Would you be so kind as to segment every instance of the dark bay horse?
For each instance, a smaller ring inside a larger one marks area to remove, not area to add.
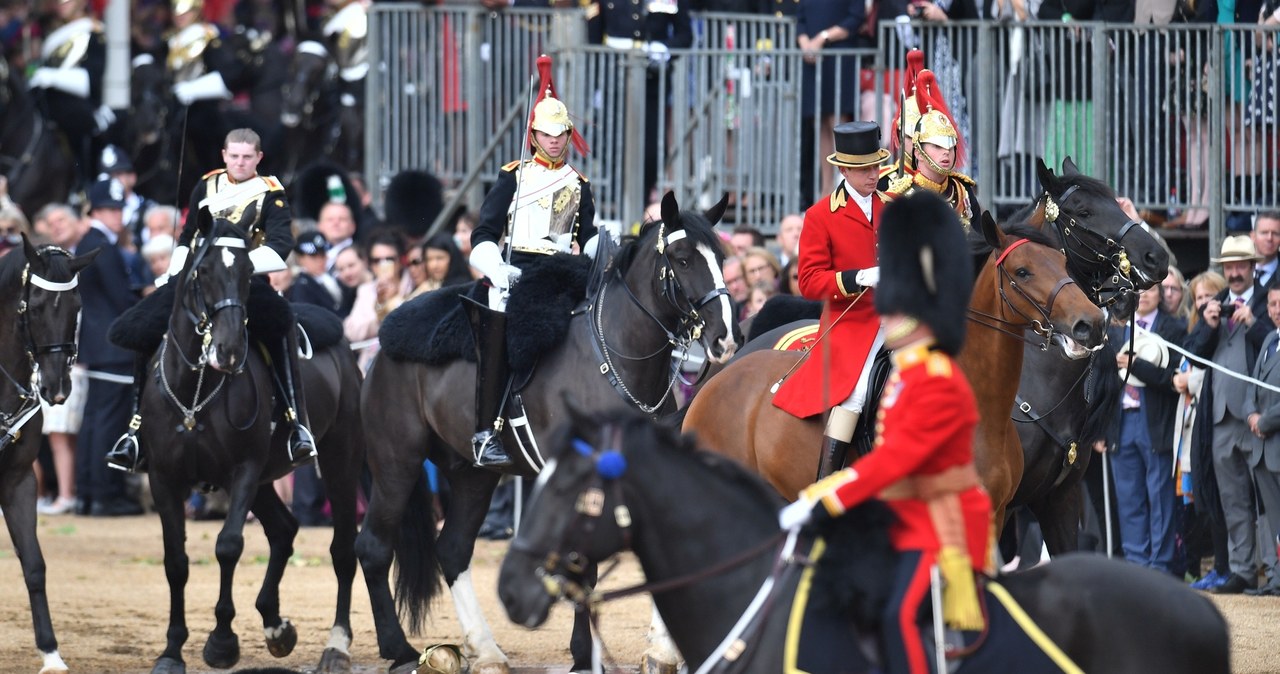
[[[501,474],[475,466],[469,441],[475,429],[471,394],[475,386],[475,363],[461,361],[435,366],[391,360],[383,350],[376,358],[364,383],[362,408],[374,487],[357,547],[370,595],[382,657],[392,661],[391,672],[410,672],[416,665],[419,652],[408,643],[396,612],[397,604],[416,632],[444,576],[457,606],[472,672],[507,672],[508,664],[480,610],[469,574],[474,543]],[[712,226],[724,213],[725,199],[704,215],[681,211],[670,192],[662,200],[662,221],[643,227],[638,237],[619,248],[587,303],[589,309],[574,313],[563,344],[542,356],[531,379],[521,392],[536,447],[547,445],[550,430],[565,417],[562,395],[569,392],[599,411],[624,402],[653,413],[667,408],[674,376],[673,343],[700,340],[712,360],[728,360],[736,346],[729,302],[721,275],[722,251]],[[452,490],[438,544],[421,462],[429,457],[447,477]],[[589,667],[589,641],[585,623],[577,622],[571,642],[575,671]],[[519,466],[511,472],[532,476],[543,464],[521,466],[520,452],[512,452]],[[398,564],[395,600],[387,583],[393,557]],[[503,442],[509,448],[519,446],[508,423]]]
[[[0,58],[0,173],[8,179],[8,194],[25,213],[34,215],[47,204],[66,201],[76,182],[75,158],[64,135],[41,111],[29,90],[25,78],[11,69],[6,59]]]
[[[601,561],[628,549],[638,558],[658,609],[692,672],[713,663],[733,672],[787,672],[788,625],[798,584],[807,577],[815,585],[808,601],[820,602],[829,589],[838,588],[855,615],[843,629],[834,625],[826,642],[833,649],[854,641],[866,662],[841,661],[841,672],[876,672],[876,623],[895,567],[884,521],[872,522],[869,513],[884,506],[865,504],[824,528],[829,548],[812,573],[805,555],[790,553],[792,541],[778,531],[777,510],[782,502],[762,480],[720,455],[697,450],[692,439],[626,410],[581,412],[570,407],[570,418],[552,449],[552,459],[537,481],[532,506],[502,565],[498,593],[512,621],[532,628],[542,623],[555,600],[584,586],[577,564]],[[1172,577],[1097,555],[1071,555],[1027,571],[996,579],[1075,667],[1051,671],[1207,673],[1230,672],[1230,643],[1227,624],[1212,602]],[[959,671],[1029,672],[1025,654],[999,650],[1002,623],[994,623],[983,644],[959,663]],[[723,656],[733,643],[745,647],[732,664]],[[845,554],[844,566],[828,562],[837,549]],[[593,598],[605,601],[625,590]],[[585,608],[600,611],[603,602]]]
[[[42,417],[39,397],[55,405],[64,402],[71,392],[71,369],[76,357],[76,343],[81,301],[76,285],[79,271],[89,264],[98,251],[75,259],[59,247],[47,246],[35,249],[24,235],[23,247],[0,258],[0,376],[0,491],[0,509],[21,566],[29,597],[37,647],[44,657],[41,672],[55,673],[68,671],[59,653],[46,594],[45,563],[37,537],[36,524],[37,485],[32,467],[40,448]],[[31,383],[38,368],[38,387]]]
[[[291,60],[287,82],[284,86],[280,114],[286,148],[287,164],[282,170],[282,176],[291,177],[300,169],[322,159],[329,159],[351,172],[363,171],[363,135],[362,96],[341,91],[343,82],[337,74],[333,58],[320,42],[306,41],[299,45]]]
[[[1105,339],[1105,317],[1068,275],[1065,258],[1049,235],[1025,224],[1002,232],[986,214],[982,220],[983,234],[993,251],[975,281],[970,307],[971,320],[965,345],[958,358],[974,390],[981,418],[975,442],[975,464],[995,506],[997,528],[1003,522],[1004,508],[1019,483],[1023,468],[1022,453],[1009,412],[1014,403],[1023,360],[1023,330],[1032,328],[1076,358],[1085,357]],[[687,409],[683,429],[695,432],[704,446],[757,470],[788,500],[814,480],[823,430],[821,415],[801,420],[773,406],[771,389],[803,356],[798,352],[761,350],[734,363],[708,381]]]
[[[214,548],[221,571],[221,587],[215,611],[217,623],[204,645],[203,660],[213,668],[230,668],[239,660],[239,642],[234,630],[233,577],[243,548],[245,519],[251,510],[261,524],[271,548],[265,577],[257,599],[269,651],[278,658],[290,654],[297,641],[296,627],[280,615],[279,588],[299,525],[272,487],[272,481],[291,472],[286,446],[290,423],[274,423],[271,366],[247,333],[251,265],[245,243],[245,231],[221,219],[206,226],[186,268],[174,281],[176,298],[161,347],[151,361],[141,403],[143,422],[139,435],[149,458],[148,476],[163,530],[165,574],[170,586],[170,619],[165,650],[155,663],[152,674],[179,674],[186,671],[181,651],[187,637],[184,591],[188,573],[183,502],[194,485],[214,485],[226,491],[229,501],[227,516]],[[302,366],[306,402],[319,452],[319,464],[332,508],[334,534],[330,550],[338,587],[335,620],[317,672],[349,672],[351,590],[356,568],[355,554],[357,482],[364,461],[359,419],[359,370],[345,340],[316,351]]]

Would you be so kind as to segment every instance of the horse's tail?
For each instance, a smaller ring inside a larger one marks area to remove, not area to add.
[[[420,471],[419,477],[414,486],[402,515],[399,533],[395,547],[396,568],[395,577],[395,594],[398,614],[401,620],[408,624],[411,634],[419,635],[430,605],[441,589],[441,573],[437,558],[435,516],[431,495],[425,471]]]

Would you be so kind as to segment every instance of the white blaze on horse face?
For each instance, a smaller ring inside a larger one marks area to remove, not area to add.
[[[222,262],[228,269],[232,268],[235,262],[235,257],[231,250],[224,247],[222,250]]]
[[[718,357],[708,349],[708,359],[718,364],[726,362],[731,358],[736,350],[736,344],[733,338],[733,329],[732,308],[728,293],[716,297],[716,302],[720,305],[722,314],[721,319],[726,327],[726,335],[719,342],[722,352]],[[697,249],[705,259],[708,269],[712,277],[715,288],[723,290],[726,286],[720,265],[716,261],[715,253],[705,244],[698,244]]]

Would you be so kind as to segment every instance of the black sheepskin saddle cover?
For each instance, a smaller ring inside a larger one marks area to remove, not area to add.
[[[532,367],[540,355],[562,344],[567,334],[573,310],[584,300],[592,262],[587,256],[558,254],[534,259],[524,268],[520,280],[512,289],[507,308],[508,363],[513,370]],[[474,339],[461,296],[466,296],[487,306],[488,290],[482,281],[443,288],[420,296],[403,304],[385,318],[379,330],[380,350],[394,360],[440,365],[459,359],[475,362]]]
[[[290,303],[271,288],[267,283],[258,281],[256,277],[251,284],[247,305],[249,316],[248,330],[253,338],[263,342],[282,339],[292,327],[295,317],[306,332],[314,350],[338,344],[343,336],[343,326],[336,314],[316,306]],[[122,314],[111,326],[108,336],[112,343],[123,348],[146,354],[155,353],[167,329],[175,298],[175,283],[168,283],[149,295]]]

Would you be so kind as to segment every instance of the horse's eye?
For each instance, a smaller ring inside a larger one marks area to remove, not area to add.
[[[1021,267],[1015,270],[1015,275],[1020,279],[1026,279],[1031,277],[1031,273],[1026,267]]]
[[[1080,212],[1080,216],[1085,219],[1090,219],[1092,216],[1091,212],[1087,210],[1083,210]]]
[[[677,261],[681,268],[687,269],[690,265],[690,261],[686,258],[679,258]]]

